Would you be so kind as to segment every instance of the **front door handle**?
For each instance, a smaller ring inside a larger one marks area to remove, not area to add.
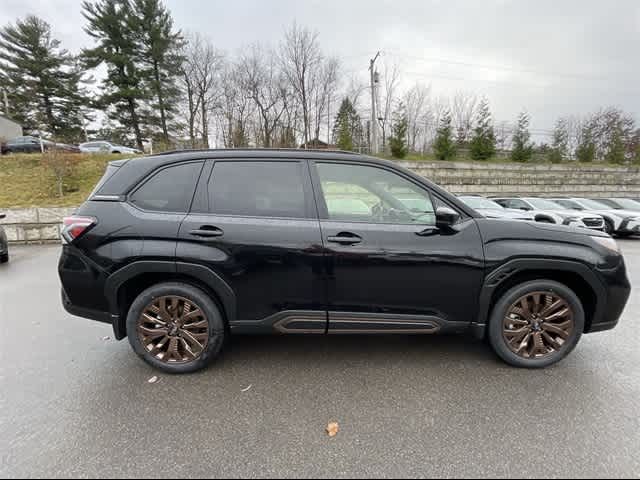
[[[430,236],[438,234],[440,231],[439,227],[433,226],[429,226],[422,230],[414,233],[419,236]]]
[[[327,239],[329,242],[342,244],[345,245],[352,245],[357,244],[362,242],[362,238],[355,234],[348,232],[342,232],[334,236],[329,236]]]
[[[190,235],[199,237],[204,238],[214,238],[224,236],[224,231],[214,226],[210,226],[206,225],[194,230],[189,231]]]

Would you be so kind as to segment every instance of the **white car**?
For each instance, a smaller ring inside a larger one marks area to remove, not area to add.
[[[628,236],[636,234],[640,234],[640,212],[636,211],[626,210],[614,209],[607,205],[594,200],[584,198],[575,197],[571,198],[556,198],[552,200],[565,208],[572,209],[576,211],[587,212],[600,215],[604,218],[605,224],[605,231],[611,235]]]
[[[141,154],[142,152],[137,149],[115,144],[105,141],[95,141],[91,142],[87,142],[79,145],[81,152],[86,153],[102,153],[125,154]]]
[[[568,209],[555,202],[543,198],[533,197],[501,197],[492,199],[504,207],[526,211],[533,215],[536,221],[541,222],[557,224],[602,231],[605,227],[605,223],[602,216],[595,214],[578,212],[574,209]]]
[[[533,216],[528,213],[518,210],[505,208],[496,202],[481,196],[465,195],[461,195],[457,197],[467,205],[488,218],[492,218],[514,220],[534,221]]]

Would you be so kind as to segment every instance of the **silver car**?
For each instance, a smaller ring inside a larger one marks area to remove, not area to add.
[[[605,231],[611,235],[627,236],[636,234],[640,234],[640,212],[636,211],[614,209],[607,205],[591,199],[576,197],[570,198],[556,198],[552,200],[565,208],[571,209],[585,213],[596,214],[602,216],[605,222]]]
[[[491,200],[481,196],[464,195],[457,197],[463,202],[487,218],[492,218],[518,220],[534,221],[533,216],[525,212],[518,210],[511,210],[506,208]]]
[[[125,154],[141,154],[142,152],[137,149],[115,144],[105,141],[94,141],[88,142],[79,145],[81,152],[86,153],[102,153]]]
[[[640,212],[640,201],[629,198],[609,197],[611,198],[599,198],[595,199],[595,200],[608,206],[616,210],[627,210],[629,211]]]
[[[577,211],[573,209],[568,209],[555,202],[543,198],[533,197],[501,197],[492,199],[506,208],[517,209],[528,212],[533,215],[536,221],[557,224],[603,231],[605,226],[603,217],[597,214],[583,213]]]

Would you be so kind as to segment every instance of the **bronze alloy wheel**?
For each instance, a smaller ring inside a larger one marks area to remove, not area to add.
[[[546,291],[534,291],[521,297],[510,306],[503,321],[503,337],[510,350],[521,357],[529,359],[538,359],[546,357],[560,350],[570,338],[575,326],[573,310],[567,301],[556,294]]]
[[[137,332],[143,348],[156,359],[163,362],[173,364],[188,363],[198,358],[206,348],[209,337],[209,323],[202,309],[188,299],[177,296],[163,296],[157,298],[144,309],[137,322]]]

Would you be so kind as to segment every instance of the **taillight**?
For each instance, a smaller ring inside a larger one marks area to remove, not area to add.
[[[63,229],[61,233],[63,240],[70,243],[77,239],[85,233],[97,223],[97,219],[90,217],[71,216],[63,218]]]

